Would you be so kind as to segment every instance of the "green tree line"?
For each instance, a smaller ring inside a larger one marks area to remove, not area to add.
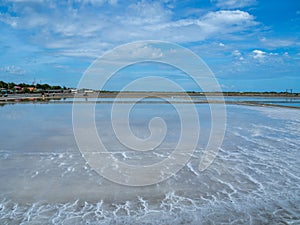
[[[62,87],[57,85],[53,86],[52,86],[48,84],[37,84],[35,85],[23,83],[18,83],[18,84],[13,82],[9,82],[7,83],[1,80],[0,83],[0,88],[11,89],[11,90],[14,89],[15,86],[18,86],[25,89],[29,87],[35,87],[36,89],[47,90],[54,90],[67,89],[66,87]]]

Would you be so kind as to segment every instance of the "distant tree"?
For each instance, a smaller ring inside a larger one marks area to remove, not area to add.
[[[23,90],[24,93],[30,93],[30,90],[26,87],[24,87]]]
[[[0,81],[0,88],[7,88],[7,83],[3,82],[5,81]]]
[[[26,90],[26,88],[34,86],[31,84],[27,84],[22,82],[22,83],[17,84],[13,82],[7,83],[1,80],[0,81],[0,88],[10,89],[14,89],[15,86],[19,86],[28,92],[30,90]],[[57,85],[52,86],[48,84],[36,84],[35,87],[36,89],[47,90],[60,90],[62,89],[67,90],[68,88],[64,86],[63,85],[63,89],[61,86]]]
[[[29,85],[24,83],[20,83],[17,85],[23,88],[30,86]]]
[[[51,86],[47,84],[37,84],[36,87],[37,89],[48,90],[46,89],[51,89]]]
[[[17,85],[13,82],[9,83],[8,84],[8,88],[11,89],[15,89],[13,88]]]
[[[51,89],[56,90],[62,89],[61,86],[51,86]]]

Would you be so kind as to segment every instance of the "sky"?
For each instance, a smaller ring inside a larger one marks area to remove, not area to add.
[[[80,79],[89,66],[100,56],[120,45],[136,41],[151,40],[167,41],[185,47],[201,57],[214,74],[223,91],[285,91],[292,88],[294,92],[300,92],[300,0],[187,0],[183,1],[173,0],[152,1],[148,0],[136,1],[98,0],[0,0],[0,79],[8,82],[45,83],[70,87],[76,87]],[[131,65],[116,73],[104,88],[111,90],[119,90],[130,81],[149,75],[160,76],[174,81],[183,86],[186,91],[198,90],[188,76],[181,71],[166,65],[160,65],[156,63],[143,63],[136,65]],[[141,46],[154,54],[159,50],[146,46]],[[136,53],[140,53],[142,49],[136,49]],[[155,90],[155,82],[151,85]],[[144,84],[148,89],[150,84]],[[142,84],[138,89],[144,89]]]

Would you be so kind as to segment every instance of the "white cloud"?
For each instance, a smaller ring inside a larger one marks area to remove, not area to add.
[[[255,25],[258,23],[254,22],[254,17],[247,12],[239,10],[219,10],[221,11],[213,12],[209,12],[205,17],[204,15],[203,21],[210,24],[215,25],[221,26],[226,25],[243,25],[245,26],[250,25]]]
[[[45,1],[43,0],[6,0],[7,2],[22,3],[40,3]]]
[[[74,1],[72,2],[82,2],[84,4],[100,5],[105,4],[103,3],[107,3],[114,6],[115,5],[118,3],[118,0],[73,0],[70,2]]]
[[[287,65],[288,62],[286,61],[288,57],[287,56],[285,53],[271,52],[264,51],[262,50],[256,49],[251,52],[248,55],[246,59],[249,65],[255,66],[262,65],[266,70],[271,69],[277,68],[279,70],[280,67],[284,65]]]
[[[14,28],[16,28],[18,23],[17,20],[17,18],[14,18],[7,14],[1,13],[0,11],[0,22],[2,22],[9,25]]]
[[[253,55],[252,55],[254,59],[262,59],[266,57],[267,55],[267,53],[263,51],[259,50],[254,50],[252,51]]]
[[[231,53],[235,56],[241,56],[241,54],[239,50],[235,50]]]
[[[22,75],[26,73],[26,71],[19,67],[14,65],[9,65],[11,66],[5,66],[1,68],[0,67],[0,71],[11,74],[20,75]]]
[[[239,50],[234,50],[232,53],[232,55],[239,59],[240,60],[244,60],[244,58]]]
[[[126,45],[122,47],[122,51],[118,50],[117,49],[116,54],[113,53],[112,60],[113,58],[113,63],[124,60],[126,61],[130,58],[131,58],[137,61],[142,60],[144,60],[159,59],[163,57],[163,53],[162,49],[154,47],[149,44],[146,44],[142,42],[139,42],[132,44],[127,47]]]
[[[116,0],[69,0],[68,2],[71,4],[75,3],[80,4],[86,4],[97,5],[101,5],[107,2],[108,3],[112,5],[115,5],[119,2]],[[51,1],[53,2],[53,0],[52,0],[3,0],[7,2],[18,3],[51,3]]]
[[[291,61],[292,57],[282,52],[272,52],[265,50],[259,49],[255,49],[250,51],[250,53],[248,49],[239,50],[233,48],[230,55],[224,53],[223,57],[222,57],[215,61],[210,65],[212,70],[220,77],[232,76],[234,73],[238,78],[243,78],[243,74],[249,74],[244,76],[246,76],[255,78],[258,77],[260,78],[273,76],[275,73],[280,74],[286,74],[290,71],[297,71],[297,66],[299,69],[299,64],[297,60]],[[272,71],[272,73],[269,72]]]
[[[163,5],[158,2],[155,2],[151,3],[144,1],[142,1],[129,5],[126,11],[126,14],[121,17],[123,24],[144,25],[142,26],[149,24],[155,24],[163,22],[170,20],[171,12],[170,10],[163,7]]]
[[[254,59],[256,59],[260,60],[264,59],[268,57],[275,56],[275,57],[280,55],[276,52],[266,52],[261,50],[255,49],[257,50],[253,50],[251,54]]]
[[[127,5],[121,5],[117,1],[97,0],[86,0],[76,8],[72,7],[72,2],[82,2],[74,0],[67,3],[63,2],[56,2],[45,0],[42,4],[49,6],[46,11],[40,11],[41,7],[36,4],[29,4],[25,6],[21,3],[14,3],[13,14],[18,16],[4,15],[0,15],[0,20],[4,21],[16,29],[28,30],[32,34],[26,37],[30,43],[43,47],[57,49],[57,52],[67,56],[80,56],[95,57],[111,47],[121,44],[138,40],[157,39],[176,42],[180,43],[202,41],[211,38],[218,38],[221,34],[223,40],[230,39],[235,35],[240,35],[240,32],[246,31],[258,24],[253,16],[247,12],[239,10],[222,10],[214,12],[210,12],[197,18],[192,18],[173,20],[172,17],[173,13],[169,7],[165,7],[161,2],[151,2],[143,1]],[[113,6],[107,6],[103,6],[104,3],[113,4]],[[92,8],[89,4],[93,4]]]
[[[249,6],[254,5],[256,4],[256,0],[211,0],[211,2],[216,4],[219,7],[225,9],[234,9],[241,8]]]
[[[223,39],[230,38],[226,35],[241,31],[244,31],[251,27],[259,24],[255,21],[253,16],[246,12],[238,10],[230,11],[232,10],[220,10],[222,11],[210,12],[203,16],[197,19],[184,19],[162,23],[157,24],[144,28],[151,31],[155,36],[165,40],[173,41],[178,42],[184,42],[201,41],[209,38],[213,38],[217,35],[223,34]]]
[[[300,46],[300,41],[295,39],[296,38],[287,38],[283,39],[275,38],[266,38],[264,37],[260,39],[260,42],[264,44],[264,46],[273,48],[277,48],[293,46]]]

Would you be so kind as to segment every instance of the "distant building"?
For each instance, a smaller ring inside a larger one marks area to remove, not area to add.
[[[14,89],[17,91],[21,91],[22,89],[22,87],[18,86],[14,86]]]
[[[7,97],[8,95],[8,93],[6,89],[5,88],[1,88],[0,91],[0,96],[3,97],[1,96]]]
[[[37,89],[34,87],[27,87],[27,89],[31,92],[35,91]]]

